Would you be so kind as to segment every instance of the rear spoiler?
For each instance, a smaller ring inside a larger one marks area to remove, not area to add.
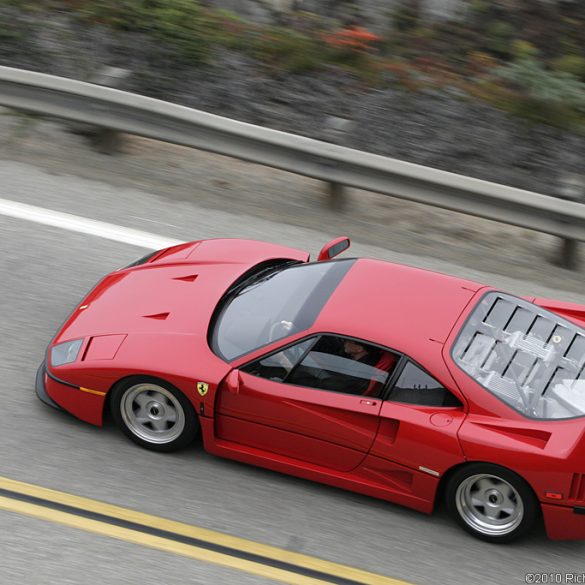
[[[582,327],[585,327],[585,306],[574,303],[560,301],[544,298],[535,298],[532,302],[537,305],[561,316],[569,320]]]

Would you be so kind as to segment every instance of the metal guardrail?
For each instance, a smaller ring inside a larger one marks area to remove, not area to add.
[[[101,127],[221,154],[325,181],[335,186],[343,185],[392,196],[555,235],[572,240],[585,241],[585,205],[540,194],[463,176],[237,121],[154,99],[79,81],[0,66],[0,104],[15,109],[92,124]]]

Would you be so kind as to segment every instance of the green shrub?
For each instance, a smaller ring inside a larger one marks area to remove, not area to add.
[[[31,27],[21,19],[13,17],[18,12],[13,9],[24,8],[19,0],[0,0],[0,45],[4,45],[13,47],[17,47],[18,45],[27,42],[26,35]]]
[[[318,69],[324,64],[324,48],[322,43],[316,39],[281,27],[274,27],[268,29],[260,30],[252,36],[248,51],[253,57],[273,67],[284,69],[293,73],[298,73]]]
[[[207,35],[211,43],[234,49],[243,50],[247,49],[249,44],[249,37],[253,27],[248,22],[232,12],[225,10],[216,10],[207,14]]]
[[[8,29],[0,25],[0,44],[10,44],[15,45],[20,43],[24,38],[23,33],[20,31],[8,28]]]
[[[108,25],[118,29],[130,31],[138,31],[149,26],[149,16],[148,12],[152,3],[147,0],[88,0],[80,9],[80,13],[82,17]]]
[[[473,16],[478,15],[482,17],[489,12],[490,7],[489,4],[486,0],[471,0],[469,7],[470,12]]]
[[[418,0],[401,0],[401,1],[396,8],[391,14],[391,18],[394,29],[401,32],[409,32],[419,27],[421,15],[420,14],[420,4]]]
[[[152,10],[152,26],[155,36],[172,46],[186,59],[192,62],[205,62],[209,59],[211,31],[212,27],[210,20],[194,0],[165,0]]]
[[[485,99],[494,105],[517,116],[539,123],[544,123],[563,128],[585,130],[585,83],[580,82],[576,77],[568,73],[548,71],[533,58],[524,58],[496,70],[490,81],[482,83],[476,96]]]
[[[570,74],[582,80],[585,80],[585,57],[578,55],[565,55],[553,61],[552,65],[556,71]]]
[[[505,56],[509,56],[513,51],[513,40],[516,30],[510,23],[503,21],[495,21],[490,22],[485,32],[485,45],[487,49],[498,55]]]
[[[538,49],[531,43],[527,41],[521,40],[514,40],[511,44],[511,53],[516,61],[532,58],[536,58],[539,53]]]
[[[525,58],[500,68],[494,72],[495,77],[506,82],[512,87],[532,99],[542,102],[554,103],[585,112],[585,84],[570,73],[550,71],[546,70],[539,62],[532,58]]]
[[[209,55],[210,38],[213,32],[212,21],[196,0],[95,0],[86,2],[81,10],[84,17],[126,31],[142,31],[159,39],[175,49],[180,57],[190,62],[197,63],[206,62]]]

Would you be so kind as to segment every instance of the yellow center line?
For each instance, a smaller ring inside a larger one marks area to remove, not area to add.
[[[206,562],[216,564],[227,568],[241,570],[259,576],[286,583],[297,583],[301,585],[322,585],[323,581],[310,578],[260,564],[240,559],[166,539],[120,527],[57,511],[29,503],[16,501],[0,496],[0,509],[10,511],[93,533],[144,546]]]
[[[366,585],[411,585],[403,581],[314,557],[195,526],[154,516],[98,501],[5,478],[0,476],[0,489],[78,509],[80,513],[87,512],[106,516],[146,527],[232,549],[235,555],[239,552],[252,554],[343,579],[350,580]],[[290,571],[256,561],[215,551],[140,531],[139,527],[128,527],[114,525],[98,519],[88,518],[71,511],[63,511],[36,503],[22,501],[3,495],[0,499],[0,509],[25,515],[171,553],[245,572],[277,581],[302,585],[321,585],[332,582],[294,572],[294,566]]]

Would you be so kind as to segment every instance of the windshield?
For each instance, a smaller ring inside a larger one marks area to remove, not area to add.
[[[571,418],[585,415],[585,330],[558,316],[533,304],[513,296],[495,292],[485,295],[463,327],[454,345],[452,355],[455,363],[474,379],[499,398],[529,418],[553,419]]]
[[[305,330],[310,327],[331,295],[356,260],[331,261],[277,268],[268,272],[263,271],[247,280],[240,286],[228,292],[222,308],[215,322],[211,340],[213,350],[220,356],[229,361],[246,354],[265,345]]]

